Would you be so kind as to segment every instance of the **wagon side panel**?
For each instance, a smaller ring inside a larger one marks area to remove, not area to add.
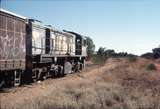
[[[9,70],[20,69],[24,69],[25,67],[25,55],[26,51],[25,46],[26,26],[25,20],[17,17],[0,11],[0,70]]]

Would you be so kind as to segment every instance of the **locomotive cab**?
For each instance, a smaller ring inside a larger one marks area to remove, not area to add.
[[[75,42],[76,46],[75,44],[76,48],[75,50],[77,51],[75,51],[76,55],[87,56],[87,50],[86,52],[87,48],[86,39],[84,36],[80,35],[77,34],[76,37],[75,41],[76,39],[76,44]]]

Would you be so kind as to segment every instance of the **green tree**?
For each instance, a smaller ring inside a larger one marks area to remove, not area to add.
[[[156,48],[155,48],[151,51],[153,51],[153,55],[155,59],[160,58],[160,47]]]
[[[107,49],[106,51],[105,49],[105,56],[110,57],[114,57],[115,55],[115,51],[111,49]]]
[[[87,45],[87,53],[89,58],[91,58],[95,51],[95,45],[93,41],[90,37],[86,37]]]
[[[141,55],[141,57],[148,59],[153,59],[154,57],[153,53],[149,52],[146,53]]]
[[[105,48],[104,47],[100,47],[97,52],[97,55],[101,56],[105,56]]]
[[[105,48],[103,47],[99,47],[98,52],[97,50],[97,55],[95,55],[94,63],[98,64],[99,65],[103,65],[105,62],[107,58],[106,59],[105,52]]]

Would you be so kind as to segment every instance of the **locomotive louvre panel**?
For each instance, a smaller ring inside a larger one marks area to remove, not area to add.
[[[74,55],[75,53],[75,40],[73,36],[71,39],[71,46],[70,44],[71,48],[70,46],[71,50],[71,54]]]
[[[48,35],[48,34],[47,32],[47,37],[49,37],[50,37],[50,52],[49,52],[50,54],[59,55],[64,55],[69,54],[74,55],[75,53],[75,36],[70,34],[58,31],[57,31],[50,29],[50,33],[49,36]],[[47,31],[48,33],[48,29]]]
[[[54,46],[55,50],[55,54],[58,54],[63,55],[67,54],[68,50],[69,38],[68,40],[69,37],[62,33],[58,32],[56,33],[55,34],[55,48]]]
[[[67,46],[66,44],[67,48],[67,52],[70,53],[71,51],[71,37],[68,37],[67,40]]]
[[[60,54],[60,34],[59,33],[55,33],[55,37],[56,35],[55,40],[55,54]]]
[[[57,38],[58,46],[58,54],[61,54],[61,34],[58,34]]]
[[[50,41],[51,45],[51,54],[58,54],[65,55],[68,51],[68,45],[70,42],[69,41],[69,37],[66,36],[66,35],[59,32],[51,32],[51,43]]]
[[[69,46],[71,54],[73,54],[75,49],[75,44],[73,36],[71,39],[70,37],[70,42]]]
[[[72,54],[76,55],[75,54],[75,35],[72,39]]]
[[[62,33],[60,41],[60,54],[65,54],[65,52],[63,48],[63,39],[64,35]]]
[[[63,37],[63,43],[62,47],[63,45],[63,49],[66,53],[67,49],[67,37]]]
[[[58,51],[59,47],[58,46],[58,35],[59,34],[55,33],[55,52]]]
[[[69,49],[71,53],[73,49],[72,45],[73,41],[71,37],[70,40]]]
[[[63,38],[63,42],[64,42],[62,46],[63,46],[63,50],[64,50],[66,54],[75,55],[74,51],[75,47],[75,41],[74,43],[75,37],[75,36],[71,34],[65,32],[63,33],[65,37]]]
[[[65,38],[66,36],[62,34],[61,38],[60,42],[61,40],[60,44],[60,48],[61,54],[65,54],[66,52],[66,50],[64,48],[64,44],[65,44],[64,40],[64,36]]]
[[[43,28],[38,27],[34,26],[32,28],[32,53],[35,54],[45,54],[45,29]]]
[[[58,37],[58,51],[60,55],[61,52],[61,34],[59,34]]]
[[[55,50],[55,36],[56,38],[55,34],[52,34],[52,49]]]

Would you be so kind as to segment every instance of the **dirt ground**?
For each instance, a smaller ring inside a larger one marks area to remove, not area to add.
[[[94,83],[94,80],[100,79],[102,78],[98,78],[105,72],[108,72],[115,68],[116,67],[121,65],[121,63],[125,63],[125,60],[121,60],[109,59],[105,65],[104,66],[92,65],[87,65],[89,66],[85,70],[80,73],[71,74],[66,76],[67,77],[52,79],[50,78],[44,81],[38,83],[34,83],[30,85],[27,85],[15,88],[9,89],[5,89],[5,91],[1,92],[0,93],[0,109],[6,109],[4,108],[11,109],[16,105],[19,105],[24,104],[27,102],[32,102],[32,100],[37,98],[38,97],[48,95],[46,94],[51,93],[51,90],[49,90],[55,88],[63,87],[69,84],[75,85],[80,81],[93,81]],[[156,63],[157,68],[159,73],[158,75],[160,75],[160,64]]]

